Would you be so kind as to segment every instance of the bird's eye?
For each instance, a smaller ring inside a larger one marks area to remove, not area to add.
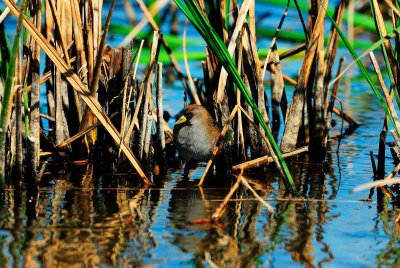
[[[192,112],[188,112],[184,114],[186,118],[190,120],[194,115],[194,113]]]

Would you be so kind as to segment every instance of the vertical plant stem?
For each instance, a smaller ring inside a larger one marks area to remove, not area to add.
[[[0,113],[0,190],[4,190],[5,179],[6,175],[5,171],[6,169],[5,164],[6,156],[5,152],[7,131],[8,127],[10,113],[12,106],[11,100],[14,94],[14,90],[12,89],[15,69],[15,65],[18,54],[19,41],[20,35],[22,28],[22,23],[23,17],[26,11],[27,5],[30,2],[22,0],[21,3],[21,13],[19,17],[16,29],[16,32],[12,49],[9,68],[7,74],[4,92],[3,100]]]
[[[287,102],[283,77],[280,62],[279,55],[277,49],[276,44],[271,46],[270,61],[271,59],[271,88],[272,94],[271,92],[272,104],[272,130],[275,138],[278,136],[280,125],[280,109],[282,112],[283,122],[286,118],[287,106]]]
[[[385,158],[386,140],[388,125],[388,118],[386,115],[385,117],[381,133],[380,134],[379,142],[378,161],[377,173],[378,175],[377,180],[381,180],[385,178]],[[378,202],[381,202],[384,195],[381,188],[377,188],[377,197]]]
[[[323,22],[326,12],[325,12],[328,2],[329,1],[325,0],[321,4],[312,34],[307,48],[305,57],[301,68],[297,86],[293,96],[293,99],[288,111],[286,125],[281,144],[281,150],[284,152],[295,150],[299,134],[300,127],[303,121],[303,115],[305,100],[305,96],[312,65],[318,45],[319,36],[323,34]]]
[[[238,109],[237,126],[235,136],[235,147],[237,148],[237,152],[236,160],[240,162],[244,160],[246,160],[247,156],[245,145],[244,132],[243,127],[242,114],[241,109]],[[242,71],[243,57],[243,42],[239,42],[238,53],[238,57],[237,64],[238,72],[240,75]],[[241,106],[241,94],[240,90],[236,90],[236,99],[237,105]],[[240,38],[240,40],[243,40],[243,33]]]
[[[30,96],[29,128],[30,129],[28,137],[28,141],[27,145],[28,149],[28,156],[30,163],[30,170],[32,177],[37,175],[39,170],[40,136],[39,138],[40,132],[40,47],[38,43],[32,39],[32,58],[31,62],[32,82],[32,86]],[[38,29],[41,24],[41,1],[35,0],[33,2],[34,6],[35,14],[34,18],[35,24]]]
[[[32,38],[32,57],[31,61],[32,81],[32,85],[30,97],[29,125],[29,132],[27,142],[28,163],[29,169],[30,174],[32,178],[36,178],[39,170],[39,165],[40,139],[39,134],[40,136],[40,48],[38,43]],[[42,24],[41,1],[36,0],[33,1],[34,9],[34,20],[35,24],[38,29]],[[26,91],[25,94],[29,94]]]
[[[324,113],[325,106],[324,87],[324,75],[326,71],[325,60],[325,54],[321,47],[317,54],[317,61],[316,68],[317,72],[315,81],[314,104],[313,110],[314,118],[312,118],[314,122],[313,129],[313,137],[311,141],[313,148],[318,152],[323,138],[325,125],[324,118],[325,120]]]
[[[370,151],[370,156],[371,162],[373,173],[373,181],[376,181],[377,179],[377,169],[374,156],[373,151]],[[370,191],[369,195],[369,199],[372,199],[374,191],[374,188],[371,188]]]
[[[88,0],[87,7],[85,7],[86,12],[82,14],[84,14],[82,19],[85,23],[85,27],[87,40],[87,59],[88,79],[89,85],[93,84],[92,83],[93,78],[94,62],[94,47],[93,26],[93,14],[92,1]]]
[[[15,112],[15,134],[16,150],[12,151],[14,161],[11,162],[12,177],[17,178],[21,176],[23,168],[22,169],[23,161],[23,150],[22,137],[24,129],[23,125],[22,116],[23,107],[22,96],[22,88],[18,87],[16,94],[14,110]],[[16,84],[20,84],[20,78],[17,78]]]
[[[165,138],[163,119],[163,111],[162,90],[162,63],[158,63],[157,66],[157,87],[156,92],[157,114],[157,125],[158,141],[160,144],[161,155],[160,156],[161,165],[162,169],[166,168],[164,166],[166,162],[166,154],[165,149],[166,145]]]
[[[97,90],[98,84],[98,82],[100,78],[100,72],[101,68],[100,68],[103,61],[102,60],[103,55],[106,44],[106,40],[111,21],[112,14],[116,3],[116,0],[112,0],[111,4],[106,21],[104,28],[104,31],[101,40],[96,59],[96,61],[93,72],[93,79],[90,86],[90,91],[93,96],[95,96]],[[101,15],[97,15],[100,17],[101,19]],[[100,26],[98,27],[101,27],[101,23]],[[97,48],[97,43],[96,46]]]
[[[140,136],[139,151],[138,155],[141,160],[145,160],[144,156],[145,146],[146,141],[145,141],[147,129],[148,128],[147,123],[148,125],[149,110],[151,95],[151,83],[150,81],[146,81],[145,87],[144,98],[142,118],[141,129]],[[153,72],[153,68],[149,70],[149,72]]]

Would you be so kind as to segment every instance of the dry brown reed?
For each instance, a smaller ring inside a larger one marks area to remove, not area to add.
[[[102,25],[102,1],[46,1],[43,9],[36,0],[30,7],[31,19],[25,18],[23,22],[29,34],[27,45],[29,52],[20,64],[21,72],[17,75],[19,88],[16,95],[10,146],[16,149],[10,152],[8,163],[22,172],[25,157],[31,167],[32,175],[38,174],[40,169],[40,150],[66,160],[79,160],[99,157],[112,164],[111,171],[130,172],[132,167],[145,184],[152,184],[149,178],[155,161],[166,170],[167,158],[166,152],[172,132],[163,118],[162,91],[162,64],[157,61],[161,45],[165,48],[177,75],[193,102],[206,106],[218,124],[225,126],[223,135],[234,136],[221,142],[223,165],[227,171],[250,159],[264,159],[254,165],[267,164],[272,160],[279,162],[264,132],[254,120],[253,111],[238,91],[217,58],[209,48],[205,48],[205,59],[202,64],[204,88],[200,95],[192,80],[189,84],[160,28],[153,16],[166,5],[168,1],[161,1],[148,8],[142,0],[136,0],[145,17],[122,42],[125,46],[148,22],[155,31],[152,41],[150,62],[142,82],[137,79],[137,68],[143,44],[143,40],[136,52],[132,43],[131,48],[112,48],[105,45],[115,3],[113,0],[104,27]],[[215,6],[199,1],[205,15],[227,46],[247,87],[248,93],[254,98],[265,122],[271,125],[276,140],[280,139],[282,152],[295,151],[300,145],[309,145],[312,151],[324,151],[327,143],[330,116],[332,111],[345,117],[345,113],[333,107],[333,101],[329,102],[331,75],[338,44],[338,35],[332,27],[328,44],[324,46],[325,11],[328,1],[311,1],[310,15],[305,31],[307,42],[279,54],[277,42],[279,32],[284,25],[287,9],[283,15],[270,46],[270,50],[266,59],[260,59],[257,45],[255,7],[254,2],[248,0],[239,5],[237,1],[219,1]],[[304,61],[297,79],[287,76],[281,66],[281,61],[305,51]],[[46,136],[40,124],[39,87],[46,82],[48,115],[41,117],[49,120],[50,130]],[[24,122],[18,119],[23,113],[23,94],[29,94],[29,133],[26,145],[22,138]],[[285,87],[288,82],[297,88],[289,105]],[[336,10],[336,24],[341,24],[345,4],[343,0]],[[271,101],[267,97],[265,83],[267,73],[271,75]],[[17,17],[21,12],[11,0],[5,0],[6,5]],[[213,162],[214,156],[209,162],[200,182],[200,186]],[[46,62],[40,62],[40,47],[46,56]],[[46,64],[45,72],[40,75],[40,64]],[[280,127],[284,127],[283,137],[278,136]],[[331,95],[336,96],[337,82]],[[46,141],[47,147],[41,146],[41,140]],[[134,12],[130,12],[132,22],[134,22]],[[272,106],[272,121],[268,113]],[[43,25],[45,32],[44,36],[40,30]],[[187,63],[186,69],[189,77],[190,71]],[[226,25],[235,25],[231,30]],[[42,20],[41,9],[45,12]],[[157,96],[152,96],[154,88]],[[156,124],[156,134],[152,128]],[[25,147],[28,153],[24,155]]]

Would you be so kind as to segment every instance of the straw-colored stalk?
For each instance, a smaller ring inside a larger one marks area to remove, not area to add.
[[[320,35],[324,35],[324,27],[323,27],[328,1],[324,0],[321,4],[307,48],[303,63],[299,75],[297,84],[290,107],[289,107],[286,121],[286,125],[281,144],[281,150],[284,152],[291,151],[296,148],[300,127],[303,122],[303,113],[305,98],[305,96],[311,69],[317,49],[323,49],[318,47]]]
[[[33,40],[31,47],[32,49],[32,58],[31,62],[32,78],[32,87],[30,97],[30,118],[29,127],[28,144],[27,142],[28,150],[28,155],[30,164],[30,168],[32,175],[36,176],[39,171],[39,166],[40,158],[39,160],[40,146],[40,80],[40,46]],[[35,11],[31,13],[35,14],[33,19],[37,28],[41,27],[41,1],[33,1]],[[26,91],[25,94],[29,94]]]
[[[27,19],[24,17],[23,23],[25,27],[31,35],[39,44],[46,54],[63,74],[64,73],[66,78],[74,89],[79,93],[82,99],[90,108],[98,119],[103,125],[116,143],[117,144],[121,144],[121,137],[119,132],[115,129],[108,116],[103,111],[101,106],[96,99],[92,97],[86,85],[83,84],[81,79],[71,70],[67,64],[59,55],[37,28]],[[137,160],[130,149],[126,145],[125,143],[122,143],[122,150],[126,155],[128,159],[136,170],[143,181],[148,184],[152,184],[144,173]],[[14,3],[8,0],[5,0],[5,3],[16,16],[20,14],[19,10]]]

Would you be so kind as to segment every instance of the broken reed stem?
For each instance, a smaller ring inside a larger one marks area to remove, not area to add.
[[[235,116],[238,110],[239,105],[236,105],[232,111],[229,117],[228,121],[224,126],[224,128],[223,128],[216,144],[213,149],[213,153],[207,164],[199,183],[198,186],[200,186],[202,185],[209,170],[212,164],[215,157],[219,151],[221,146],[219,145],[222,141],[224,139],[225,135],[229,128],[230,123],[231,123]]]
[[[145,87],[146,89],[144,97],[145,99],[143,105],[142,121],[140,129],[139,153],[138,154],[139,158],[143,161],[144,159],[145,143],[145,139],[147,135],[148,123],[149,119],[148,121],[149,116],[151,118],[149,115],[149,108],[151,100],[151,83],[150,81],[146,81]],[[149,72],[153,72],[154,68],[150,68]]]
[[[166,162],[166,154],[165,149],[166,145],[165,138],[163,119],[163,115],[162,94],[162,63],[159,62],[157,65],[157,83],[156,92],[157,114],[157,124],[158,142],[160,142],[161,158],[161,162],[163,169]]]
[[[145,132],[145,136],[144,151],[143,149],[145,163],[148,165],[151,164],[149,160],[150,160],[150,155],[151,151],[150,150],[152,139],[151,140],[152,124],[152,110],[153,106],[152,99],[152,94],[150,94],[149,101],[148,113],[146,116],[147,119]]]
[[[388,126],[388,120],[389,122],[388,116],[385,116],[384,121],[380,135],[379,140],[378,161],[378,166],[377,170],[378,176],[378,180],[382,180],[384,178],[385,174],[386,150],[385,152],[386,146],[386,142]],[[382,193],[387,197],[391,199],[394,197],[388,191],[385,186],[381,186],[379,187],[381,191],[380,193],[378,190],[378,200],[381,200],[382,196],[381,192]]]
[[[264,156],[233,166],[232,168],[234,171],[243,170],[259,167],[266,164],[274,162],[274,159],[270,156]],[[284,158],[289,157],[300,154],[301,153],[306,152],[310,149],[306,146],[287,153],[285,153],[282,155]]]
[[[372,165],[373,175],[373,181],[376,181],[377,179],[377,170],[375,161],[373,151],[370,151],[371,167]],[[372,197],[374,193],[374,188],[370,188],[369,199],[372,199]]]
[[[141,55],[142,50],[143,48],[144,40],[142,39],[137,53],[135,65],[133,73],[133,78],[131,79],[135,80],[136,78],[137,71],[139,62]],[[130,92],[130,96],[131,94],[133,92]]]

